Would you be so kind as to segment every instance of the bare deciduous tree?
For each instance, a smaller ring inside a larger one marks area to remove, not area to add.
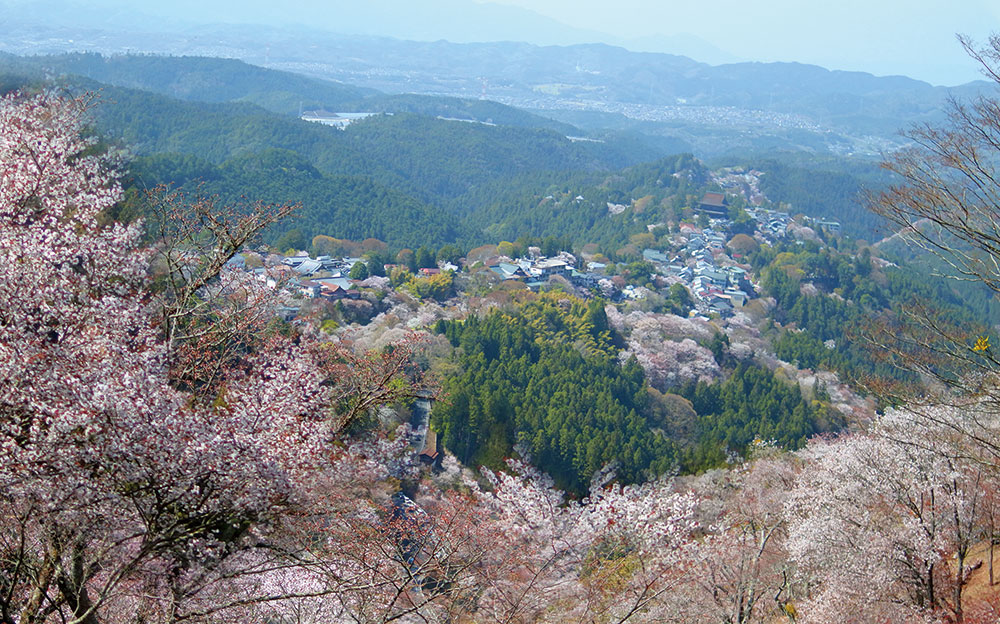
[[[150,291],[170,358],[172,379],[186,390],[212,389],[224,370],[259,343],[268,320],[273,318],[273,295],[259,283],[237,273],[224,271],[226,264],[271,225],[291,215],[300,205],[296,204],[269,205],[262,202],[248,202],[237,206],[222,205],[214,198],[189,199],[179,192],[159,187],[146,194],[147,229],[153,238],[151,265],[155,285]]]
[[[883,192],[869,196],[870,209],[901,229],[899,235],[917,248],[934,254],[943,264],[949,277],[979,283],[1000,294],[1000,98],[986,93],[967,103],[952,99],[947,107],[948,121],[943,125],[922,124],[903,133],[913,144],[889,157],[882,166],[897,176],[898,181]],[[879,351],[898,363],[948,387],[958,385],[1000,400],[989,374],[1000,370],[1000,359],[989,341],[988,327],[959,327],[952,320],[916,304],[898,318],[876,325],[872,337]],[[961,35],[959,40],[987,77],[1000,84],[1000,35],[993,35],[984,47]]]

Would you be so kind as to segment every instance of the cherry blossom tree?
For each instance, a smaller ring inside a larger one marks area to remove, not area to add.
[[[646,373],[651,385],[662,391],[692,381],[711,381],[721,376],[721,370],[711,351],[698,344],[692,337],[704,340],[711,338],[715,332],[705,323],[669,314],[655,314],[636,311],[623,316],[614,306],[607,306],[606,311],[610,324],[618,330],[628,334],[628,349],[621,353],[623,361],[634,355]]]
[[[213,401],[202,401],[179,389],[170,367],[180,341],[170,327],[191,310],[210,310],[203,301],[225,299],[241,288],[232,279],[209,277],[238,239],[211,230],[223,246],[177,292],[190,294],[151,306],[146,279],[149,255],[139,248],[139,227],[102,226],[100,216],[120,199],[120,188],[106,161],[88,151],[92,142],[79,138],[86,107],[81,101],[42,95],[31,98],[10,96],[0,101],[0,255],[5,274],[0,290],[0,622],[97,622],[125,613],[144,621],[177,621],[219,611],[212,603],[221,580],[259,575],[277,528],[312,499],[319,477],[335,469],[337,429],[365,411],[412,394],[405,363],[406,347],[371,355],[357,355],[340,345],[273,335],[238,357],[239,365],[211,366]],[[227,329],[232,337],[254,327],[252,323]],[[171,319],[163,326],[158,314],[164,310]],[[193,344],[198,336],[188,333],[182,341]]]
[[[23,102],[7,96],[0,105],[0,220],[0,256],[6,273],[0,289],[0,408],[2,431],[0,442],[4,520],[5,600],[0,609],[4,620],[34,621],[44,619],[50,587],[62,582],[64,601],[82,622],[91,611],[92,598],[82,590],[90,571],[85,558],[90,527],[109,524],[111,509],[102,495],[76,485],[99,466],[96,450],[87,443],[99,432],[93,415],[116,411],[136,398],[154,414],[169,407],[169,397],[132,397],[145,384],[147,372],[158,368],[161,354],[142,325],[139,310],[130,301],[141,282],[145,267],[142,256],[133,253],[139,231],[124,227],[98,228],[97,215],[120,199],[119,189],[97,158],[79,156],[90,145],[78,138],[82,103],[40,96]]]
[[[876,423],[871,434],[854,434],[834,442],[817,442],[810,447],[814,457],[789,500],[789,550],[793,559],[815,584],[811,598],[803,608],[804,621],[867,621],[906,622],[938,617],[962,623],[965,610],[964,590],[968,580],[971,548],[980,538],[981,492],[996,485],[982,465],[968,460],[939,444],[942,435],[928,436],[911,411],[891,410]]]
[[[633,340],[629,341],[627,350],[623,351],[620,357],[625,361],[633,355],[645,371],[651,385],[660,390],[667,390],[694,381],[709,382],[721,376],[722,372],[711,351],[699,345],[691,339],[685,339],[681,341],[663,340],[653,343],[644,343]]]
[[[697,550],[694,534],[698,527],[695,515],[696,498],[689,494],[674,492],[669,481],[660,480],[637,486],[603,486],[596,481],[587,500],[569,502],[552,486],[551,479],[523,465],[514,463],[515,473],[487,473],[494,490],[480,493],[496,524],[496,534],[505,536],[504,565],[495,567],[479,601],[479,610],[491,620],[501,622],[576,621],[683,621],[677,607],[666,598],[686,579]]]
[[[710,509],[714,504],[719,505],[717,516],[711,518],[711,529],[703,539],[697,572],[681,592],[690,605],[690,622],[723,622],[727,624],[745,624],[774,621],[775,616],[783,613],[797,596],[785,546],[787,536],[784,505],[798,477],[797,462],[765,442],[754,446],[754,460],[729,470],[717,471],[718,477],[695,489],[704,501],[703,507]]]
[[[187,615],[301,622],[350,621],[360,622],[423,621],[563,622],[570,618],[585,622],[618,621],[684,621],[682,605],[673,599],[674,591],[690,579],[691,559],[697,555],[693,496],[672,492],[668,481],[637,487],[598,487],[586,501],[566,501],[546,476],[519,464],[514,473],[487,474],[489,488],[483,489],[477,481],[460,482],[458,489],[443,490],[426,483],[410,499],[388,487],[375,496],[369,474],[378,473],[382,481],[394,477],[382,458],[392,454],[370,450],[343,455],[345,472],[331,471],[308,511],[286,522],[270,546],[286,550],[280,557],[268,559],[258,551],[242,567],[256,573],[220,583],[226,597],[213,599],[205,609]]]

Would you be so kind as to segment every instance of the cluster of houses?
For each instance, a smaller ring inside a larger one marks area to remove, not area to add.
[[[692,255],[694,262],[689,264],[682,253],[670,258],[659,252],[644,251],[644,257],[663,273],[675,277],[688,288],[694,299],[699,313],[717,314],[723,317],[729,316],[748,301],[756,296],[756,291],[746,270],[736,264],[723,267],[718,266],[712,253],[700,253],[707,247],[699,247],[697,256]]]
[[[550,258],[542,257],[517,259],[509,262],[498,261],[487,266],[489,270],[504,280],[515,280],[523,282],[531,289],[536,289],[548,283],[550,277],[559,276],[571,279],[576,271],[573,266],[575,259],[564,253],[559,257]]]
[[[307,298],[323,298],[333,301],[344,299],[360,299],[360,292],[350,286],[357,280],[351,280],[348,276],[355,263],[363,261],[359,258],[336,258],[326,255],[311,258],[304,251],[297,255],[283,259],[280,267],[289,267],[279,269],[287,279],[287,288],[293,292],[298,292]],[[273,286],[273,276],[268,276],[268,285]]]
[[[275,254],[263,256],[250,252],[236,255],[226,266],[231,270],[244,270],[250,272],[272,289],[280,287],[285,293],[310,299],[322,298],[331,301],[350,299],[356,300],[361,298],[361,291],[354,287],[360,280],[350,278],[352,268],[363,259],[356,257],[337,258],[325,254],[314,258],[302,250],[293,256],[285,257]],[[445,262],[442,268],[422,268],[418,270],[420,276],[429,276],[448,270],[457,271],[459,267]],[[295,317],[298,308],[287,306],[279,310],[279,314],[288,321]],[[246,260],[248,256],[257,256],[262,267],[248,268]],[[385,265],[386,270],[390,270],[397,265]]]
[[[746,212],[758,223],[758,230],[765,240],[771,243],[778,239],[785,237],[792,222],[791,216],[786,212],[777,211],[760,208],[747,208]],[[823,218],[804,217],[804,224],[818,230],[822,230],[836,236],[841,234],[841,224],[835,220]]]
[[[792,220],[789,213],[761,208],[747,208],[746,211],[749,216],[756,221],[758,230],[765,239],[769,242],[773,242],[786,236],[788,227]]]
[[[728,203],[722,193],[707,193],[697,209],[710,217],[710,226],[702,228],[690,223],[680,223],[678,235],[681,246],[669,254],[655,249],[646,249],[642,251],[643,260],[653,265],[660,275],[671,277],[683,284],[690,292],[696,304],[696,314],[729,316],[758,295],[746,268],[733,264],[721,267],[715,259],[726,250],[727,231],[732,224],[728,217]],[[605,264],[590,262],[578,269],[574,258],[566,253],[556,258],[525,258],[491,263],[487,268],[503,280],[518,280],[532,289],[542,288],[554,276],[561,276],[584,290],[597,291],[612,301],[643,298],[645,289],[628,286],[618,289],[604,273]],[[767,241],[784,237],[791,219],[787,213],[763,209],[748,209],[748,213],[757,223],[759,235]]]
[[[680,233],[687,241],[684,247],[671,255],[652,249],[642,251],[643,259],[653,265],[659,274],[674,277],[686,286],[693,296],[701,313],[728,316],[757,294],[746,270],[738,266],[717,267],[715,255],[724,250],[727,238],[721,230],[726,224],[726,220],[715,220],[715,228],[701,228],[685,223],[680,225]],[[537,289],[547,284],[552,276],[560,276],[586,291],[598,291],[608,300],[642,299],[645,294],[645,289],[628,285],[618,289],[605,273],[606,264],[591,261],[579,269],[574,266],[576,259],[566,253],[554,258],[525,258],[491,263],[487,268],[501,279],[520,281],[532,289]]]
[[[617,302],[627,299],[640,299],[645,296],[644,289],[628,285],[618,289],[605,273],[606,263],[590,262],[578,269],[575,265],[577,260],[570,254],[562,253],[557,257],[550,258],[544,257],[524,258],[508,261],[498,261],[488,265],[486,268],[503,280],[514,280],[522,282],[531,290],[536,290],[548,284],[552,277],[561,277],[584,291],[599,291],[606,299]]]
[[[714,220],[714,226],[701,229],[691,224],[684,223],[680,224],[680,233],[687,242],[678,252],[669,256],[662,252],[651,249],[643,250],[643,259],[654,265],[660,273],[676,278],[688,288],[696,302],[698,310],[703,313],[713,313],[724,317],[732,314],[734,309],[741,307],[757,294],[746,270],[736,265],[718,267],[715,256],[725,248],[726,236],[719,230],[727,225],[726,220]]]
[[[350,287],[356,282],[348,277],[351,269],[357,262],[361,262],[361,258],[336,258],[326,255],[313,258],[303,251],[293,256],[283,257],[272,254],[263,259],[264,266],[249,269],[257,278],[271,288],[277,288],[280,284],[288,292],[310,298],[322,297],[332,301],[343,299],[359,299],[360,292]],[[228,268],[247,270],[246,261],[246,254],[238,254],[227,264]]]

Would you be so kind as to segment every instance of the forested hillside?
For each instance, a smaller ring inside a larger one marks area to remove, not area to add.
[[[615,131],[593,133],[602,138],[582,141],[566,138],[584,132],[495,103],[436,97],[382,94],[219,59],[79,54],[37,58],[3,57],[3,67],[38,81],[44,71],[64,74],[59,80],[73,89],[100,93],[93,110],[96,130],[134,154],[136,183],[141,189],[160,182],[184,186],[187,193],[210,192],[224,197],[303,202],[300,220],[293,225],[281,224],[264,235],[270,242],[295,228],[307,242],[317,235],[381,238],[395,248],[462,242],[465,246],[529,236],[570,235],[576,244],[595,243],[605,254],[614,254],[650,224],[671,221],[709,186],[708,174],[693,158],[662,157],[670,145]],[[871,240],[877,221],[858,204],[862,187],[878,188],[885,182],[864,166],[784,158],[749,163],[765,172],[760,187],[771,202],[787,204],[810,215],[840,218],[848,235]],[[342,131],[294,119],[290,99],[328,108],[392,112],[357,122]],[[284,150],[295,162],[285,167],[269,150]],[[253,176],[240,174],[253,159],[258,162]],[[355,218],[359,209],[372,217],[370,225]],[[302,176],[303,166],[320,175]],[[609,205],[625,206],[626,211],[609,210]]]
[[[216,196],[225,204],[237,205],[244,196],[272,204],[301,203],[303,207],[295,218],[275,226],[267,237],[281,248],[308,248],[314,236],[324,235],[360,241],[369,238],[378,239],[396,248],[420,245],[428,241],[441,245],[471,238],[467,231],[441,210],[405,194],[382,185],[365,176],[324,175],[294,151],[269,148],[264,151],[233,157],[216,166],[191,155],[162,154],[136,159],[130,170],[134,183],[141,188],[152,188],[158,184],[173,185],[194,196],[202,194]],[[136,209],[141,210],[141,201]]]
[[[789,204],[794,212],[801,212],[816,218],[832,218],[842,223],[844,233],[854,238],[871,241],[877,240],[887,235],[888,225],[866,207],[866,193],[879,191],[892,181],[891,176],[879,168],[876,162],[863,159],[812,158],[800,155],[786,155],[782,158],[770,158],[751,161],[750,167],[767,172],[761,179],[761,189],[771,201]]]
[[[531,173],[472,189],[454,202],[455,210],[465,212],[468,225],[484,232],[487,240],[514,240],[522,234],[537,236],[568,236],[579,245],[593,242],[609,254],[626,245],[632,235],[648,231],[646,225],[676,220],[676,215],[697,202],[708,181],[707,171],[701,163],[689,155],[677,155],[633,166],[616,172],[581,172],[571,175],[556,173]],[[613,209],[614,205],[622,208],[617,213]]]
[[[435,327],[459,349],[455,363],[461,374],[447,379],[444,389],[449,399],[435,407],[433,426],[441,432],[442,441],[463,463],[501,468],[517,443],[523,446],[537,465],[555,478],[561,487],[576,493],[585,492],[594,473],[607,464],[616,464],[622,478],[632,483],[660,475],[677,466],[675,443],[654,432],[639,412],[645,412],[648,401],[642,370],[635,361],[620,366],[601,301],[572,301],[550,296],[528,301],[508,313],[495,312],[480,320],[475,315],[462,322],[440,323]]]
[[[775,298],[778,306],[773,315],[774,320],[792,329],[781,332],[774,343],[775,355],[806,368],[835,370],[845,377],[863,383],[888,380],[914,385],[920,382],[910,372],[894,363],[874,345],[882,322],[890,326],[908,323],[907,316],[910,311],[923,308],[933,309],[942,321],[955,328],[961,327],[971,335],[979,335],[1000,321],[1000,305],[990,291],[980,286],[945,278],[910,268],[874,263],[867,248],[853,257],[807,244],[804,249],[777,246],[762,250],[751,261],[761,271],[763,290]]]
[[[99,131],[137,153],[136,182],[144,187],[163,182],[186,186],[188,192],[211,192],[227,198],[243,196],[274,202],[303,202],[302,221],[295,224],[308,240],[320,234],[352,238],[356,236],[382,238],[396,248],[430,243],[436,246],[460,239],[472,244],[482,241],[482,218],[441,228],[426,225],[445,220],[447,212],[473,213],[495,198],[480,189],[497,188],[508,194],[548,170],[550,179],[564,182],[582,174],[613,171],[652,154],[627,151],[607,143],[573,142],[552,130],[464,123],[411,114],[379,115],[357,123],[342,131],[281,116],[247,104],[211,104],[184,102],[144,92],[106,87],[93,111]],[[377,192],[374,203],[349,197],[356,191],[333,191],[362,175]],[[355,218],[350,210],[365,210],[379,225],[370,227]],[[382,211],[388,196],[395,205],[410,205],[409,213],[394,208]],[[295,162],[290,167],[274,158],[277,149]],[[267,234],[273,240],[289,228],[284,223]],[[256,158],[255,175],[239,174]],[[349,236],[338,228],[350,222]],[[303,166],[311,170],[310,176],[299,175]],[[82,83],[92,90],[100,89],[98,84]],[[545,234],[558,228],[547,224]]]
[[[365,97],[378,94],[375,90],[350,86],[250,65],[234,59],[199,57],[172,57],[142,54],[106,56],[94,53],[78,53],[27,57],[0,54],[0,63],[8,71],[29,74],[42,74],[71,80],[74,75],[112,86],[147,91],[182,100],[215,103],[243,101],[256,104],[279,113],[297,114],[300,106],[342,110]]]
[[[633,356],[620,361],[622,338],[609,324],[601,299],[586,302],[555,295],[528,298],[506,312],[493,312],[481,319],[474,315],[461,322],[438,321],[434,331],[445,335],[456,349],[452,365],[459,373],[448,377],[443,388],[448,399],[435,407],[433,423],[446,447],[465,463],[502,467],[503,460],[519,448],[569,492],[583,493],[596,471],[611,464],[623,481],[636,482],[675,470],[690,472],[725,465],[728,454],[745,454],[756,440],[769,440],[787,449],[799,449],[812,434],[842,425],[835,415],[830,421],[825,406],[811,406],[796,388],[755,363],[726,360],[719,340],[722,334],[714,335],[719,362],[731,370],[726,382],[707,385],[699,382],[679,391],[692,402],[686,410],[678,395],[667,396],[650,388],[642,368]]]

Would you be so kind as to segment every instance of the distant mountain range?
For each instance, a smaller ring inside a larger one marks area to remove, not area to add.
[[[876,156],[899,145],[897,131],[911,124],[942,119],[942,105],[950,95],[963,98],[979,94],[989,83],[977,82],[950,89],[903,77],[879,77],[859,72],[830,71],[817,66],[789,63],[737,63],[712,66],[681,55],[639,52],[603,44],[544,46],[510,42],[466,43],[411,41],[383,37],[337,35],[320,29],[334,26],[318,5],[313,29],[279,24],[306,21],[302,12],[271,21],[279,26],[240,24],[197,25],[179,18],[165,19],[155,14],[155,6],[143,7],[148,14],[122,8],[115,0],[95,0],[90,3],[104,10],[93,10],[74,21],[65,10],[66,2],[7,2],[7,30],[1,34],[0,50],[22,54],[55,53],[81,49],[116,55],[127,51],[237,58],[258,66],[285,70],[344,85],[360,94],[367,88],[395,94],[443,95],[504,103],[592,131],[616,128],[682,144],[703,157],[744,151],[799,150]],[[491,30],[464,33],[464,39],[496,36],[520,18],[532,28],[549,23],[540,16],[526,17],[524,9],[488,4],[476,5],[477,13],[493,15]],[[213,2],[217,16],[258,21],[281,9],[272,3],[251,3],[240,13]],[[359,29],[365,15],[379,7],[363,4],[335,13],[342,26]],[[408,16],[418,25],[432,18],[413,7],[386,16],[382,31]],[[556,22],[550,25],[550,41],[568,41],[582,33],[562,33]],[[89,77],[123,86],[145,87],[88,70]],[[468,3],[454,2],[456,11],[469,11]],[[63,71],[78,73],[71,65]],[[283,106],[296,106],[290,98]]]
[[[209,3],[192,0],[175,0],[169,3],[137,3],[112,0],[0,0],[0,7],[9,23],[17,23],[19,27],[43,24],[50,27],[148,32],[168,32],[196,34],[204,23],[267,24],[284,28],[306,26],[332,32],[413,40],[467,42],[490,41],[526,41],[544,45],[569,45],[580,42],[603,42],[621,45],[633,50],[682,54],[710,63],[734,62],[740,59],[695,35],[681,34],[621,38],[602,32],[573,27],[529,9],[490,2],[459,0],[439,0],[416,2],[408,0],[369,0],[362,2],[296,0],[293,6],[260,0],[215,0]]]
[[[594,128],[588,130],[488,100],[380,92],[220,58],[82,54],[24,57],[0,53],[0,92],[45,84],[100,94],[93,112],[94,130],[126,154],[131,190],[167,184],[236,204],[246,198],[274,203],[302,202],[301,216],[269,231],[267,239],[302,247],[318,234],[359,240],[375,236],[395,248],[460,242],[469,246],[526,236],[562,236],[579,243],[593,243],[610,253],[699,198],[710,181],[703,165],[689,155],[693,143],[715,143],[730,154],[716,163],[765,170],[766,196],[812,216],[837,215],[848,235],[869,239],[879,224],[858,204],[858,189],[883,184],[871,160],[809,155],[833,135],[797,130],[748,133],[694,123],[658,125],[608,113],[575,113]],[[377,113],[342,130],[298,119],[301,109]],[[609,204],[636,205],[620,214],[608,212]]]
[[[519,43],[478,43],[420,42],[380,39],[328,37],[312,42],[309,63],[297,45],[281,40],[271,44],[268,62],[287,69],[388,91],[428,92],[495,99],[523,107],[621,112],[636,118],[678,118],[693,117],[690,108],[723,107],[756,111],[771,115],[794,115],[803,119],[772,122],[777,125],[796,123],[806,127],[810,122],[834,131],[891,133],[907,123],[934,118],[949,95],[962,97],[976,93],[988,83],[980,82],[953,88],[935,87],[924,82],[903,77],[878,77],[860,72],[829,71],[820,67],[795,63],[742,63],[711,66],[680,55],[640,53],[602,44],[545,47]],[[720,113],[716,122],[729,124]]]
[[[776,185],[768,195],[810,213],[850,212],[858,237],[875,227],[855,212],[858,186],[876,178],[867,171],[873,161],[904,144],[897,131],[913,123],[942,121],[947,97],[970,98],[996,86],[982,81],[948,89],[904,77],[882,77],[794,63],[738,63],[713,66],[679,55],[634,52],[605,44],[542,46],[514,42],[482,43],[419,42],[380,37],[337,35],[314,29],[244,25],[195,26],[128,14],[128,20],[99,12],[75,25],[56,13],[48,23],[36,16],[63,3],[40,2],[10,15],[0,42],[0,89],[45,77],[78,89],[104,89],[97,115],[99,130],[140,156],[135,169],[143,183],[198,181],[223,197],[243,192],[275,202],[307,197],[308,211],[299,228],[304,236],[323,232],[380,237],[395,245],[413,245],[422,240],[471,242],[517,235],[525,222],[531,235],[583,232],[610,245],[636,223],[609,223],[604,216],[606,202],[633,199],[624,188],[616,200],[606,183],[623,168],[686,152],[714,164],[792,163],[784,178],[806,181],[792,189]],[[389,113],[343,133],[296,120],[302,111],[313,109],[341,112]],[[587,199],[590,212],[538,213],[538,198],[569,187],[602,190]],[[844,156],[866,160],[860,172],[845,169]],[[355,233],[359,215],[352,209],[379,215]],[[817,172],[826,176],[816,190]]]

